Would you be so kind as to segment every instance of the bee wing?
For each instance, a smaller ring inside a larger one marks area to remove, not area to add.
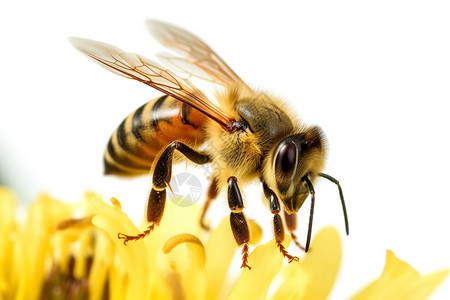
[[[73,46],[93,60],[110,71],[124,77],[137,80],[146,84],[187,104],[198,110],[217,122],[226,129],[231,130],[234,124],[234,119],[226,114],[216,106],[199,90],[187,80],[176,75],[172,72],[153,61],[137,54],[125,52],[118,48],[102,42],[86,39],[73,37],[69,39]]]
[[[166,47],[182,56],[178,57],[165,53],[158,56],[162,61],[175,68],[179,71],[183,71],[191,75],[222,85],[226,86],[237,82],[242,83],[243,81],[219,58],[217,54],[198,38],[192,34],[178,27],[163,22],[152,20],[148,20],[147,25],[149,30],[156,40]]]

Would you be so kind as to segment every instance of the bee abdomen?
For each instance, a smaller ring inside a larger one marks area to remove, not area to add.
[[[206,117],[198,111],[183,103],[169,96],[165,95],[149,102],[145,104],[129,115],[119,126],[110,138],[104,157],[105,174],[112,174],[126,176],[130,176],[144,174],[148,174],[155,158],[159,151],[175,140],[182,140],[193,145],[199,145],[204,141],[203,132],[203,124]]]

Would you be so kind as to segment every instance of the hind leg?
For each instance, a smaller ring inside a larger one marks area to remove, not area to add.
[[[124,240],[124,244],[131,240],[138,240],[143,238],[149,234],[154,228],[154,226],[160,223],[164,210],[166,198],[166,189],[170,182],[172,174],[172,163],[174,151],[177,150],[180,152],[190,160],[198,164],[204,164],[210,162],[209,155],[201,153],[191,148],[185,144],[177,141],[175,141],[168,146],[163,150],[156,163],[153,173],[153,178],[152,187],[147,204],[146,217],[147,222],[151,223],[146,230],[139,234],[134,236],[121,233],[118,234],[118,238]]]
[[[213,177],[208,190],[207,197],[205,204],[204,204],[200,220],[200,224],[203,229],[208,230],[210,229],[209,225],[205,222],[205,217],[208,209],[212,201],[217,197],[218,193],[217,181],[215,177]]]

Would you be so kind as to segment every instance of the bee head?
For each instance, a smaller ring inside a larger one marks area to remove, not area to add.
[[[320,127],[312,127],[287,137],[277,144],[272,155],[272,173],[275,179],[274,183],[278,190],[280,199],[284,204],[285,208],[288,213],[296,213],[300,208],[310,193],[310,190],[306,181],[308,178],[312,183],[315,178],[321,171],[324,165],[325,155],[325,141]]]

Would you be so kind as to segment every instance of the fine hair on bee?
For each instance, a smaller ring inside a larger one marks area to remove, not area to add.
[[[157,41],[177,54],[164,53],[156,55],[167,67],[138,54],[127,52],[106,43],[80,38],[69,38],[72,45],[94,61],[113,73],[142,82],[164,94],[143,105],[127,116],[110,138],[104,154],[105,173],[120,176],[135,176],[145,174],[152,176],[152,187],[148,196],[146,212],[147,229],[137,235],[118,234],[125,244],[129,241],[138,240],[150,234],[160,222],[164,212],[167,189],[172,176],[172,165],[184,157],[196,164],[212,164],[212,176],[200,222],[203,228],[208,229],[206,214],[211,203],[217,196],[220,190],[225,188],[230,212],[230,226],[237,244],[242,247],[242,268],[251,268],[248,263],[250,232],[244,209],[244,201],[240,190],[243,185],[256,180],[260,181],[264,195],[273,218],[274,237],[281,254],[291,262],[299,259],[288,253],[282,244],[286,228],[295,243],[307,252],[310,246],[315,202],[314,181],[319,177],[329,180],[338,187],[347,235],[349,231],[347,214],[341,185],[335,178],[323,172],[327,150],[324,134],[318,126],[308,126],[300,122],[286,102],[273,94],[252,88],[241,79],[213,50],[197,37],[183,29],[160,21],[150,20],[147,24],[148,29]],[[295,234],[297,223],[296,214],[309,196],[311,201],[309,222],[305,248],[299,243]],[[189,79],[193,77],[222,86],[212,99],[199,90]],[[179,77],[180,72],[188,74],[188,78]]]

